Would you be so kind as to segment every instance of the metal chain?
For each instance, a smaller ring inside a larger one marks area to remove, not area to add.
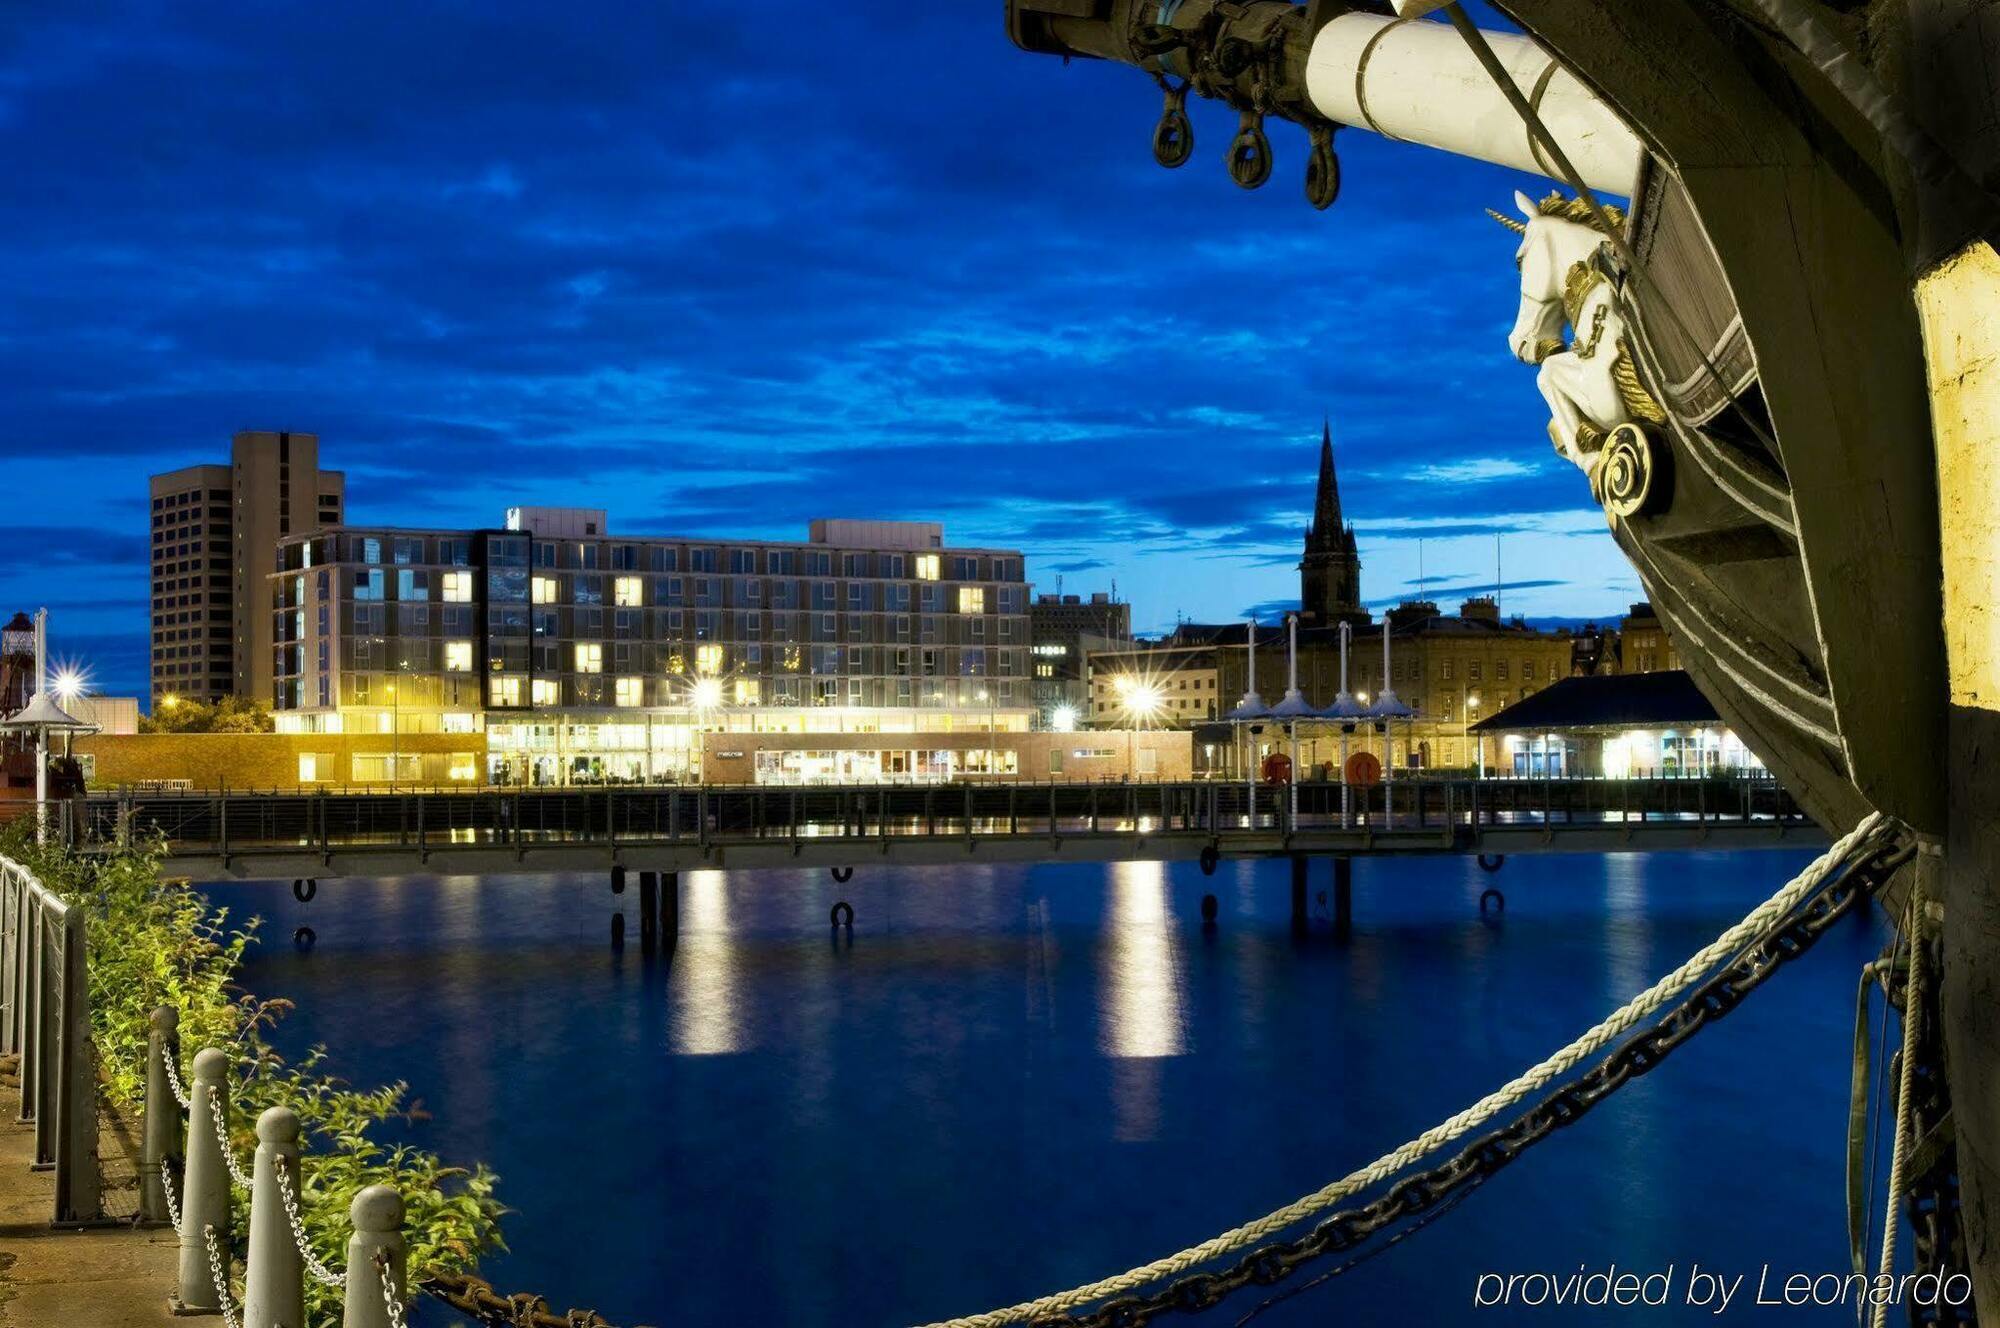
[[[1331,1212],[1301,1237],[1251,1249],[1228,1268],[1181,1277],[1151,1295],[1114,1298],[1085,1313],[1048,1315],[1031,1321],[1035,1328],[1137,1328],[1170,1311],[1195,1312],[1214,1307],[1230,1294],[1251,1285],[1273,1286],[1313,1259],[1350,1250],[1384,1228],[1418,1220],[1504,1168],[1534,1144],[1578,1120],[1630,1080],[1648,1072],[1701,1029],[1735,1009],[1747,994],[1806,951],[1858,901],[1866,898],[1911,854],[1909,848],[1889,843],[1823,885],[1671,1011],[1625,1041],[1602,1062],[1543,1099],[1511,1123],[1476,1140],[1442,1163],[1404,1176],[1373,1202]]]
[[[177,1063],[177,1048],[166,1048],[162,1058],[169,1090],[183,1111],[191,1109],[191,1098],[181,1078]]]
[[[252,1177],[243,1170],[236,1158],[223,1117],[223,1110],[212,1093],[208,1103],[215,1133],[225,1165],[232,1179],[238,1186],[246,1191],[252,1189]]]
[[[182,1235],[182,1219],[176,1192],[175,1177],[171,1174],[173,1169],[173,1159],[167,1158],[162,1160],[161,1169],[161,1180],[165,1204],[168,1212],[171,1225],[177,1236]]]
[[[544,1298],[527,1292],[502,1297],[485,1281],[466,1273],[433,1272],[425,1276],[420,1284],[421,1290],[488,1328],[611,1328],[608,1322],[594,1310],[571,1310],[561,1314],[552,1312]]]
[[[405,1308],[394,1284],[393,1268],[386,1251],[378,1249],[371,1260],[378,1272],[378,1280],[390,1328],[406,1328]]]
[[[317,1258],[311,1247],[302,1218],[299,1202],[290,1178],[290,1167],[283,1156],[273,1158],[277,1186],[282,1205],[286,1214],[294,1242],[310,1275],[322,1285],[336,1287],[344,1285],[344,1275],[335,1272]]]
[[[231,1301],[232,1297],[216,1232],[213,1224],[204,1224],[203,1231],[214,1288],[216,1292],[218,1305],[226,1328],[241,1328]]]

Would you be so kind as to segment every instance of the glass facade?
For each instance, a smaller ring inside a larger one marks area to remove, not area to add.
[[[415,531],[344,528],[283,541],[274,582],[274,703],[286,731],[405,732],[486,731],[492,778],[510,783],[679,777],[696,730],[888,732],[1026,728],[1032,704],[1023,559],[1011,550],[882,548],[667,538],[542,538],[531,530]]]

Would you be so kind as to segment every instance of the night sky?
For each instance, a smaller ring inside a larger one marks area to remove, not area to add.
[[[1278,174],[1254,194],[1231,185],[1221,164],[1234,113],[1199,105],[1195,159],[1172,173],[1152,164],[1148,143],[1160,95],[1137,70],[1020,54],[1006,41],[997,0],[834,6],[9,5],[0,11],[0,371],[12,517],[0,570],[0,608],[50,607],[55,654],[90,662],[102,691],[144,693],[148,474],[225,456],[239,428],[317,431],[324,465],[347,470],[350,520],[373,524],[495,526],[509,503],[607,506],[613,531],[800,538],[813,515],[944,520],[950,542],[1021,547],[1037,590],[1120,590],[1142,630],[1280,609],[1293,595],[1322,416],[1330,416],[1371,604],[1427,592],[1448,604],[1493,585],[1495,532],[1502,532],[1508,612],[1609,617],[1639,592],[1576,471],[1553,455],[1532,374],[1504,346],[1517,301],[1512,237],[1481,214],[1545,182],[1343,130],[1344,196],[1324,215],[1302,201],[1303,134],[1274,124]]]

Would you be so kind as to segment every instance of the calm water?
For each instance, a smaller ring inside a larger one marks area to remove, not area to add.
[[[641,956],[635,889],[614,899],[603,876],[327,880],[308,906],[274,884],[212,886],[215,900],[264,916],[268,931],[246,974],[253,991],[297,999],[287,1042],[328,1041],[338,1070],[361,1083],[405,1078],[434,1118],[412,1133],[454,1160],[486,1159],[501,1174],[511,1252],[488,1264],[495,1285],[601,1310],[616,1323],[896,1325],[988,1308],[1113,1272],[1205,1237],[1318,1187],[1497,1086],[1685,957],[1803,865],[1801,853],[1514,857],[1495,878],[1462,859],[1358,862],[1353,940],[1291,938],[1284,864],[1228,864],[1209,880],[1192,864],[859,872],[843,887],[820,872],[684,875],[682,938],[670,956]],[[1883,937],[1857,919],[1658,1071],[1525,1158],[1436,1225],[1322,1288],[1270,1310],[1257,1328],[1333,1322],[1597,1321],[1590,1311],[1471,1309],[1477,1273],[1601,1267],[1819,1270],[1844,1268],[1842,1145],[1855,974]],[[838,897],[857,909],[852,943],[830,943],[826,917]],[[1504,922],[1481,922],[1475,901],[1493,883],[1508,891]],[[609,945],[610,915],[622,903],[632,932],[621,955]],[[1204,935],[1197,905],[1210,889],[1221,899],[1220,927]],[[1652,1322],[1713,1322],[1706,1310],[1666,1308]],[[286,939],[306,921],[319,939],[302,955]],[[1249,1297],[1200,1321],[1229,1323],[1256,1303]]]

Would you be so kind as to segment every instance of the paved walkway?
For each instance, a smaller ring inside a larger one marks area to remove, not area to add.
[[[122,1225],[82,1231],[55,1231],[48,1226],[53,1203],[53,1175],[32,1171],[33,1127],[18,1124],[18,1079],[11,1063],[0,1062],[0,1328],[184,1328],[204,1321],[172,1318],[167,1305],[176,1274],[178,1241],[171,1229],[141,1230]],[[135,1134],[123,1121],[108,1117],[100,1126],[105,1208],[109,1213],[130,1215],[137,1207]]]

